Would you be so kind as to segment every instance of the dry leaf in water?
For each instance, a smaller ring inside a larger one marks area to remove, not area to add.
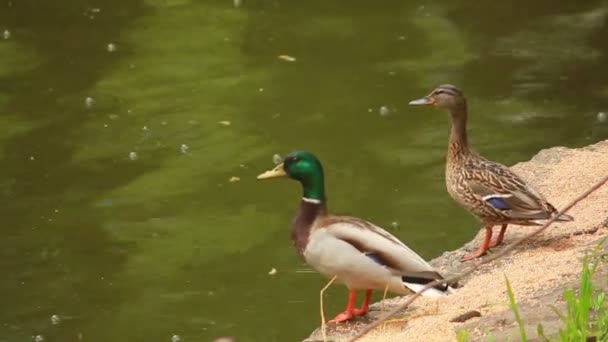
[[[289,62],[295,62],[296,60],[296,58],[288,55],[280,55],[279,54],[278,59]]]

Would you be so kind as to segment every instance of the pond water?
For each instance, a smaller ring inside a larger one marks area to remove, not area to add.
[[[291,181],[256,182],[255,176],[273,166],[272,156],[298,149],[313,151],[325,164],[331,211],[360,216],[387,228],[428,259],[470,240],[479,228],[474,219],[451,202],[444,188],[443,169],[448,127],[446,113],[406,105],[444,82],[459,85],[469,97],[471,143],[487,157],[511,164],[528,159],[540,149],[558,145],[577,147],[608,138],[608,123],[599,112],[608,112],[607,56],[608,6],[602,1],[556,3],[548,0],[480,3],[467,1],[245,1],[135,0],[77,1],[0,0],[0,211],[2,219],[0,245],[0,341],[71,341],[210,341],[222,335],[236,336],[238,341],[299,341],[318,325],[318,292],[327,280],[310,271],[296,255],[289,239],[289,225],[300,196],[299,186]],[[327,292],[327,315],[335,315],[346,302],[346,289],[338,286]]]

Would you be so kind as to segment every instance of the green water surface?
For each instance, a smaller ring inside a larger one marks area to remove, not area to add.
[[[444,82],[461,86],[469,98],[471,142],[487,157],[509,164],[529,159],[540,149],[558,145],[577,147],[608,138],[608,122],[599,122],[597,112],[608,111],[607,57],[608,5],[605,1],[426,1],[148,0],[0,0],[0,275],[0,342],[32,341],[39,334],[47,341],[170,341],[175,334],[183,341],[210,341],[219,336],[235,336],[238,341],[299,341],[318,325],[318,291],[327,281],[309,270],[296,255],[289,239],[289,225],[301,195],[298,185],[287,180],[257,182],[254,176],[273,166],[272,156],[298,149],[313,151],[325,164],[330,207],[334,212],[361,216],[387,228],[427,259],[459,246],[477,233],[478,223],[450,200],[444,188],[443,167],[448,127],[446,113],[406,105]],[[346,301],[346,289],[337,286],[328,292],[327,315],[337,314]],[[278,59],[279,54],[295,57],[293,62]]]

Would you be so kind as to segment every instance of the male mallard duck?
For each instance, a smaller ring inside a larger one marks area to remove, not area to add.
[[[486,232],[484,241],[477,252],[464,257],[463,261],[470,260],[484,255],[489,248],[497,246],[503,241],[505,232],[508,224],[529,225],[541,225],[535,220],[546,220],[557,214],[556,208],[545,200],[543,196],[532,188],[521,178],[504,165],[485,159],[469,148],[466,129],[467,113],[467,107],[466,100],[462,92],[453,85],[442,85],[423,98],[411,101],[409,105],[427,105],[447,109],[451,116],[452,123],[449,141],[446,166],[446,183],[448,192],[454,200],[479,219],[484,224]],[[492,227],[496,225],[501,225],[501,229],[496,240],[492,242]],[[568,215],[562,215],[556,220],[561,221],[572,221],[572,217]]]
[[[303,188],[303,196],[297,213],[293,221],[291,237],[298,252],[312,268],[329,278],[336,277],[336,281],[343,283],[351,290],[346,310],[329,322],[334,323],[346,321],[356,316],[366,315],[373,289],[384,290],[388,287],[389,291],[399,294],[406,294],[412,291],[419,291],[426,283],[444,278],[423,259],[394,236],[381,228],[363,219],[346,216],[336,216],[328,214],[326,203],[323,168],[319,160],[310,152],[293,152],[286,156],[282,163],[274,168],[259,175],[257,179],[266,179],[278,177],[287,177],[299,181]],[[428,289],[423,295],[430,296],[444,296],[452,289],[446,285]],[[366,296],[361,309],[355,309],[357,290],[366,290]]]

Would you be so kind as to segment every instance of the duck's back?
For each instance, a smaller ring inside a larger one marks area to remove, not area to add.
[[[557,211],[542,195],[531,187],[520,177],[503,164],[491,161],[471,151],[471,153],[462,159],[448,159],[446,166],[446,182],[448,190],[453,199],[482,221],[488,223],[513,223],[528,224],[530,220],[547,219]]]

